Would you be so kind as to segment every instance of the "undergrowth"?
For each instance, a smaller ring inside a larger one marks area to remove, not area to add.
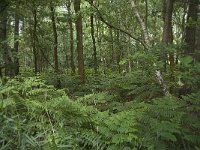
[[[0,87],[0,96],[1,100],[0,105],[0,150],[29,150],[39,149],[50,150],[60,150],[64,149],[77,150],[143,150],[165,150],[196,150],[200,149],[200,111],[200,91],[184,96],[180,98],[171,95],[167,97],[161,95],[159,89],[157,88],[153,78],[147,78],[140,83],[136,79],[141,75],[128,75],[123,78],[114,77],[116,86],[111,86],[114,80],[110,79],[106,84],[99,84],[95,79],[92,81],[97,83],[88,94],[79,97],[75,100],[68,97],[69,92],[76,89],[56,89],[45,81],[40,77],[17,77],[14,79],[2,80]],[[148,85],[153,89],[157,89],[147,91],[144,85]],[[138,89],[142,89],[139,97],[135,92]],[[125,81],[131,78],[130,82]],[[125,99],[122,98],[125,92]],[[128,87],[129,82],[132,86]],[[106,90],[102,90],[104,87]]]

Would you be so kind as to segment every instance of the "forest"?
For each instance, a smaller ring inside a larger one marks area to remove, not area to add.
[[[0,0],[0,150],[200,150],[200,13],[200,0]]]

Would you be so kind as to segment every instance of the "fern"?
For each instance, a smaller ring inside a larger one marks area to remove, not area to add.
[[[57,90],[52,86],[46,85],[44,81],[38,77],[26,78],[22,77],[18,77],[7,82],[0,86],[0,95],[1,99],[0,110],[0,144],[2,149],[51,149],[94,150],[112,150],[117,149],[128,150],[132,149],[139,150],[147,149],[151,150],[160,149],[175,149],[179,150],[184,149],[198,149],[200,144],[199,137],[200,133],[199,110],[199,92],[188,95],[181,98],[177,98],[173,96],[163,97],[153,99],[138,103],[137,98],[142,97],[133,95],[134,101],[121,100],[109,91],[90,94],[83,97],[79,97],[77,101],[71,100],[66,94],[64,90]],[[139,84],[133,79],[134,87],[139,88]],[[125,89],[125,82],[120,88]],[[127,84],[127,90],[130,92]]]
[[[1,90],[0,93],[2,97],[1,114],[3,116],[1,122],[1,126],[5,127],[1,131],[0,140],[0,144],[4,147],[8,147],[11,149],[15,148],[16,149],[36,149],[40,148],[49,149],[61,149],[70,148],[72,149],[76,147],[77,143],[75,139],[76,134],[79,133],[81,128],[92,128],[92,117],[97,111],[91,107],[87,107],[80,104],[71,100],[66,96],[64,90],[57,90],[50,86],[45,85],[44,82],[37,77],[27,79],[22,77],[23,78],[11,80],[4,85]]]
[[[200,108],[200,101],[199,96],[200,98],[200,92],[196,92],[198,93],[193,93],[190,95],[185,96],[184,95],[183,100],[185,103],[185,107],[183,107],[183,111],[185,111],[187,112],[184,116],[182,123],[183,123],[184,139],[186,140],[185,142],[187,147],[192,148],[190,147],[194,148],[195,146],[200,147],[200,119],[199,121],[200,115],[199,116]]]

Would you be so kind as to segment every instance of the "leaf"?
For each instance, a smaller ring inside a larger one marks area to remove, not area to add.
[[[190,56],[185,56],[180,58],[180,62],[184,64],[185,65],[189,65],[193,60],[194,59]]]
[[[119,65],[123,65],[128,61],[126,60],[121,60],[119,63]]]

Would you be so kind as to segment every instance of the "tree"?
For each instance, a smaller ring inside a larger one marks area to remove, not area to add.
[[[93,57],[94,61],[93,59],[94,63],[93,65],[94,67],[94,73],[97,74],[98,65],[97,62],[97,56],[96,43],[94,31],[95,31],[94,28],[94,16],[92,12],[90,17],[91,25],[91,34],[93,46]],[[92,5],[93,4],[93,0],[91,0]]]
[[[12,67],[13,65],[10,54],[9,55],[9,50],[7,42],[7,22],[8,12],[7,12],[9,4],[8,1],[4,0],[2,0],[0,3],[0,50],[2,51],[3,55],[3,68],[5,68],[5,76],[11,76],[9,77],[13,76],[13,71]]]
[[[53,44],[54,54],[54,71],[55,73],[59,73],[58,60],[58,41],[56,24],[55,17],[55,10],[53,5],[52,2],[50,7],[51,11],[51,19],[52,23],[53,35],[54,40]]]
[[[198,14],[198,9],[199,1],[197,0],[189,0],[189,6],[187,14],[187,25],[185,31],[185,43],[186,45],[184,49],[184,54],[192,56],[195,60],[195,48],[196,34],[196,30]]]
[[[70,64],[72,71],[72,75],[75,75],[75,70],[74,55],[74,37],[73,24],[72,17],[71,6],[72,2],[70,1],[68,1],[67,6],[69,18],[68,24],[69,22],[70,37]]]
[[[19,0],[16,0],[16,4],[14,5],[16,5],[15,12],[15,19],[14,34],[14,53],[15,51],[14,56],[14,65],[15,65],[14,69],[15,75],[18,75],[19,73],[19,60],[17,55],[19,50],[19,12],[18,14],[19,8]]]
[[[175,0],[164,0],[163,7],[163,19],[164,23],[163,28],[163,34],[162,41],[165,45],[166,46],[167,46],[173,43],[173,39],[172,24],[172,19],[173,5],[173,1]],[[171,70],[173,70],[174,66],[174,56],[173,52],[169,52],[169,59]],[[164,56],[163,60],[165,65],[164,67],[166,71],[166,55],[167,55],[165,51],[163,55]]]
[[[200,62],[200,28],[198,28],[197,31],[196,46],[195,59],[196,61]]]
[[[133,9],[133,11],[135,15],[138,20],[139,24],[140,24],[143,36],[144,43],[145,43],[147,51],[151,46],[150,43],[150,41],[149,37],[145,23],[141,17],[141,15],[139,13],[138,9],[136,7],[134,0],[131,0],[131,4]],[[167,86],[164,80],[160,70],[156,69],[156,66],[158,65],[154,64],[155,68],[154,69],[155,75],[158,81],[162,88],[163,92],[165,95],[169,95],[170,94]]]
[[[34,2],[34,7],[32,11],[33,15],[33,23],[34,21],[33,26],[33,32],[31,28],[30,31],[31,29],[32,44],[34,59],[34,71],[36,75],[38,72],[38,51],[36,45],[37,39],[36,35],[37,37],[37,9],[35,4]]]
[[[52,1],[51,1],[50,5],[51,4],[50,8],[51,12],[51,19],[52,23],[53,35],[54,41],[53,45],[54,53],[54,71],[57,76],[59,73],[58,58],[58,39],[57,30],[55,16],[55,9],[53,5]],[[56,87],[59,88],[61,87],[61,84],[59,79],[57,79]]]
[[[80,77],[81,82],[84,83],[85,81],[85,75],[84,64],[83,49],[83,39],[82,18],[80,10],[80,2],[82,1],[78,0],[74,0],[74,9],[77,16],[76,21],[76,26],[77,42],[77,51],[78,67],[78,73]]]

